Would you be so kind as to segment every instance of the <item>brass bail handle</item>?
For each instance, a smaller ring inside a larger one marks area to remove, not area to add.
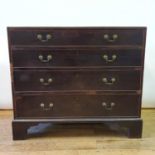
[[[107,110],[112,110],[115,105],[115,103],[113,102],[109,103],[109,104],[105,102],[102,102],[102,106]]]
[[[48,78],[47,82],[44,78],[40,78],[39,80],[42,85],[46,86],[50,85],[53,81],[53,79],[52,78]]]
[[[45,58],[44,56],[40,54],[38,57],[41,62],[46,63],[51,61],[52,59],[52,55],[47,55]]]
[[[109,42],[115,42],[118,38],[118,34],[114,34],[111,36],[108,34],[104,34],[104,39]]]
[[[41,41],[42,42],[48,42],[52,37],[52,35],[51,34],[47,34],[44,36],[41,34],[37,34],[37,39]]]
[[[49,106],[45,106],[45,103],[41,102],[43,103],[40,103],[40,108],[41,106],[42,110],[47,111],[52,109],[54,105],[51,101],[48,105]]]
[[[110,62],[108,63],[113,62],[116,60],[117,56],[118,55],[113,54],[110,60],[109,56],[107,54],[103,54],[105,55],[102,55],[102,57],[107,63]]]
[[[103,82],[108,85],[111,85],[115,83],[116,82],[116,78],[114,77],[112,77],[109,79],[105,77],[102,78],[102,82]]]

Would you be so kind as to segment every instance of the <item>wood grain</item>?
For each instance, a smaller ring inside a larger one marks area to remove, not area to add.
[[[0,111],[0,134],[1,132],[0,141],[0,155],[36,155],[34,154],[41,155],[56,155],[54,154],[61,155],[104,155],[102,154],[111,155],[129,155],[133,154],[140,155],[155,155],[155,109],[148,109],[150,110],[144,109],[146,110],[142,110],[142,117],[144,121],[143,135],[142,139],[129,139],[121,133],[116,132],[107,130],[99,125],[66,125],[57,127],[53,129],[46,125],[47,132],[42,136],[40,129],[40,136],[33,135],[29,140],[23,141],[13,141],[12,138],[11,124],[12,118],[12,111]],[[37,128],[34,130],[38,130]]]
[[[12,84],[14,115],[14,119],[12,123],[13,131],[13,139],[16,140],[27,138],[27,131],[29,128],[38,124],[47,123],[57,123],[63,120],[63,123],[68,122],[88,123],[92,122],[97,123],[99,120],[102,125],[101,129],[103,132],[103,125],[112,128],[113,128],[116,121],[118,126],[126,129],[128,137],[133,138],[140,138],[142,134],[142,119],[140,118],[143,75],[146,31],[146,27],[127,27],[123,28],[119,27],[112,28],[102,27],[71,27],[58,28],[48,27],[8,27],[8,40],[10,61],[12,80]],[[127,98],[116,105],[122,104],[113,108],[112,108],[119,99],[117,97],[115,101],[104,101],[104,105],[106,112],[103,112],[99,102],[95,99],[91,97],[88,98],[80,97],[78,101],[70,96],[64,97],[65,103],[61,101],[53,103],[44,103],[47,102],[45,98],[38,103],[38,100],[31,100],[31,98],[27,97],[19,103],[20,97],[17,100],[17,94],[33,94],[42,93],[41,95],[48,93],[56,93],[71,93],[75,92],[77,96],[79,92],[84,95],[88,94],[92,96],[98,93],[113,92],[113,95],[124,92],[127,96],[128,91],[137,94],[139,91],[139,96],[136,102],[132,96],[129,102]],[[100,120],[95,117],[109,116],[113,119]],[[48,121],[43,123],[41,117],[48,117]],[[126,119],[125,117],[135,118],[134,120]],[[63,117],[60,119],[53,119],[53,117]],[[118,120],[116,117],[125,118]],[[82,117],[88,117],[87,121]],[[44,53],[48,51],[48,56]],[[114,111],[111,113],[108,112],[109,110]],[[48,110],[48,114],[44,112]],[[35,117],[36,121],[32,120]],[[55,62],[55,68],[53,65]],[[51,114],[51,108],[53,112]],[[89,128],[93,128],[91,125]],[[30,118],[30,120],[25,119]]]

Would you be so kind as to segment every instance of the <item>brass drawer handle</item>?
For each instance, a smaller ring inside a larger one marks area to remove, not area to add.
[[[104,39],[109,42],[115,42],[118,38],[118,34],[114,34],[111,36],[107,35],[109,34],[104,34]]]
[[[51,102],[49,103],[47,107],[46,107],[44,103],[42,103],[44,102],[40,103],[40,108],[41,106],[42,110],[47,111],[51,110],[53,108],[54,104]]]
[[[39,80],[41,84],[46,86],[51,84],[53,81],[53,79],[51,78],[48,79],[46,83],[44,78],[40,78]]]
[[[115,103],[113,102],[109,103],[109,104],[105,102],[102,102],[102,106],[107,110],[112,110],[115,105]]]
[[[103,82],[108,85],[111,85],[115,83],[116,82],[116,78],[114,77],[112,77],[109,79],[105,77],[102,78],[102,82]]]
[[[43,55],[39,55],[38,57],[40,61],[44,63],[48,62],[52,60],[52,55],[47,55],[45,59]]]
[[[104,54],[103,56],[102,54],[102,58],[108,63],[109,62],[114,62],[116,60],[117,56],[118,55],[113,54],[111,60],[108,55]]]
[[[46,34],[45,37],[41,34],[37,34],[37,39],[41,41],[42,42],[48,42],[52,37],[52,35],[50,34]]]

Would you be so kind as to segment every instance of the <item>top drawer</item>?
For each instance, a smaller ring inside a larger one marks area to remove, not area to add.
[[[50,45],[108,45],[138,45],[142,45],[144,41],[143,34],[145,30],[145,28],[109,28],[111,29],[105,28],[8,28],[8,33],[11,45],[39,45],[43,46]]]

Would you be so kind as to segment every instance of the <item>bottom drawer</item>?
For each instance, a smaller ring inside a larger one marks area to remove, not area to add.
[[[50,95],[20,95],[15,96],[15,105],[16,109],[15,116],[17,118],[62,118],[93,117],[125,117],[123,116],[130,117],[136,117],[140,115],[140,99],[141,99],[140,95],[52,95],[48,94]]]

